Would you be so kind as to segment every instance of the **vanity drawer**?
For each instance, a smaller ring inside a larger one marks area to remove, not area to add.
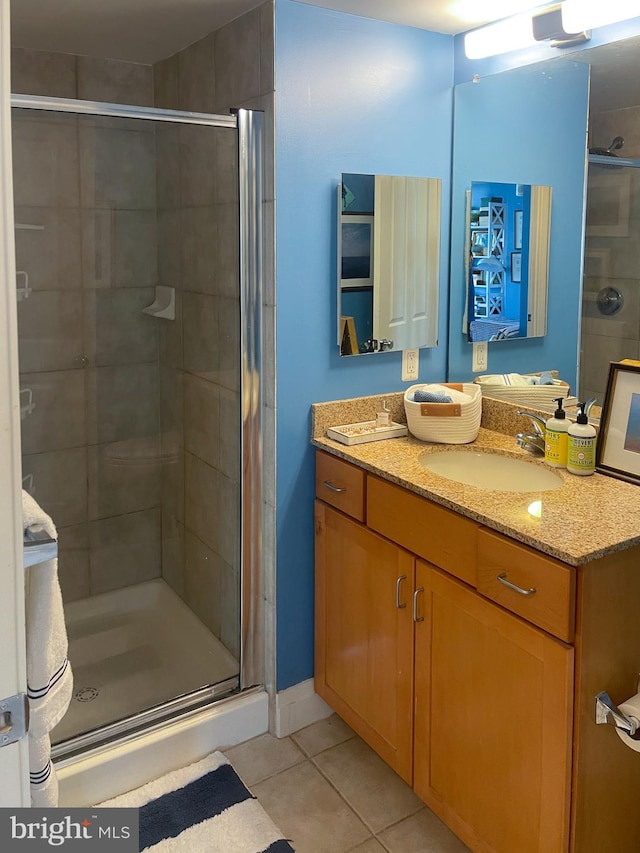
[[[480,593],[566,642],[572,642],[574,638],[575,620],[575,569],[530,548],[486,529],[480,529],[478,533],[478,553],[477,588]],[[517,590],[506,585],[511,583]]]
[[[365,472],[359,468],[338,458],[322,452],[316,452],[316,497],[361,522],[364,520],[364,494]]]
[[[418,495],[370,475],[367,478],[367,525],[387,538],[460,579],[475,586],[476,580],[476,537],[479,525]]]

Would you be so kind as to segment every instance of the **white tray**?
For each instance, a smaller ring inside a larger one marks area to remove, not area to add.
[[[353,445],[392,438],[406,436],[408,432],[407,426],[393,422],[387,427],[376,427],[376,421],[367,421],[358,423],[337,426],[327,429],[326,433],[328,437],[346,445]]]

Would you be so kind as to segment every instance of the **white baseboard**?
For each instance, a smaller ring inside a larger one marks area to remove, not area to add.
[[[157,725],[154,730],[143,733],[127,742],[96,750],[90,754],[60,761],[55,764],[60,790],[59,805],[67,807],[84,807],[104,801],[141,785],[170,771],[194,762],[217,749],[223,749],[265,733],[268,729],[268,697],[265,691],[255,691],[215,703],[209,707],[179,720]]]
[[[272,730],[276,737],[285,737],[305,727],[321,720],[331,715],[334,711],[314,692],[314,679],[308,679],[276,694],[275,701],[275,712]]]

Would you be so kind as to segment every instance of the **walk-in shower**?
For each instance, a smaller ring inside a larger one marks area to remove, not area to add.
[[[623,136],[615,136],[607,147],[590,148],[588,171],[584,279],[582,307],[581,348],[579,388],[581,399],[594,398],[601,406],[605,396],[609,362],[625,358],[638,358],[640,354],[640,335],[637,248],[640,237],[640,159],[621,156],[620,151],[624,144]],[[632,137],[629,149],[637,151],[637,144]],[[616,114],[607,119],[610,127]]]
[[[17,284],[24,485],[56,523],[59,536],[59,568],[74,677],[74,696],[68,713],[53,732],[54,758],[62,758],[264,682],[260,604],[260,441],[261,113],[245,110],[222,116],[21,95],[12,97]]]

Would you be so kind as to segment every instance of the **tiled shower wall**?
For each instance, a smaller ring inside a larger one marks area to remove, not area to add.
[[[18,263],[30,252],[32,294],[20,303],[21,385],[38,386],[36,408],[23,422],[24,471],[34,474],[35,496],[59,525],[63,595],[67,601],[162,575],[236,655],[239,641],[239,467],[240,408],[238,359],[239,335],[237,171],[235,134],[228,129],[165,126],[152,130],[121,121],[107,134],[119,149],[113,160],[91,137],[91,119],[70,119],[72,126],[47,113],[44,120],[53,126],[53,147],[43,161],[58,163],[58,173],[41,175],[43,186],[76,193],[73,198],[15,197],[26,223],[56,222],[48,231],[17,231]],[[265,211],[267,236],[273,229],[273,2],[267,3],[151,69],[147,66],[14,49],[12,91],[226,114],[233,105],[265,111]],[[266,577],[274,576],[275,473],[272,462],[265,467],[264,490]],[[275,298],[272,250],[265,252],[264,351],[274,354]],[[152,301],[155,282],[176,288],[176,322],[154,319],[139,310]],[[264,447],[272,447],[275,434],[274,355],[265,360]],[[33,185],[27,164],[38,147],[36,121],[20,123],[17,164],[28,187]],[[92,198],[100,177],[106,187],[119,186],[120,167],[144,195],[142,199]],[[83,167],[92,143],[99,157],[95,187],[89,170]],[[148,456],[149,437],[160,440],[160,454]],[[274,607],[274,591],[270,583],[264,591],[268,607]],[[79,175],[77,190],[67,175],[76,169]],[[139,159],[155,138],[148,160]],[[135,450],[139,463],[125,464]],[[145,194],[153,183],[153,204]],[[37,208],[37,220],[26,215]]]
[[[13,141],[18,287],[27,283],[31,291],[18,302],[20,377],[24,403],[32,392],[34,408],[22,421],[23,473],[34,495],[58,526],[60,545],[60,580],[67,602],[156,577],[160,574],[160,471],[152,452],[142,464],[130,464],[132,458],[158,439],[159,425],[158,322],[140,311],[152,302],[157,273],[155,158],[154,127],[148,124],[34,111],[14,111]],[[153,104],[152,71],[146,66],[15,49],[12,54],[12,87],[15,92],[147,104]]]
[[[609,362],[640,357],[640,214],[640,169],[603,169],[590,165],[589,172],[585,259],[585,272],[582,314],[580,390],[581,399],[595,396],[601,404],[606,390]],[[596,113],[590,119],[589,147],[607,147],[615,136],[623,136],[626,144],[617,154],[627,158],[640,159],[640,105]],[[617,288],[624,300],[622,309],[607,317],[599,311],[596,300],[597,293],[606,287]]]
[[[181,466],[163,467],[162,512],[163,576],[235,655],[239,652],[240,465],[241,408],[239,363],[235,356],[240,346],[238,247],[237,142],[235,134],[224,129],[184,127],[159,132],[159,173],[165,177],[159,186],[158,213],[160,256],[159,281],[176,287],[180,321],[172,332],[183,337],[180,343],[171,332],[161,347],[161,416],[163,433],[171,433],[176,424],[185,441]],[[227,115],[233,106],[265,110],[267,140],[273,133],[273,6],[271,2],[246,14],[179,53],[154,66],[155,102],[157,107]],[[273,214],[272,146],[266,152],[266,216]],[[273,275],[268,276],[265,315],[272,328],[274,318]],[[275,517],[273,480],[265,496]],[[271,405],[266,417],[274,424],[273,392],[264,401]],[[274,346],[272,332],[267,331],[267,346]],[[265,385],[273,387],[273,367]],[[174,410],[174,400],[182,400],[182,406]]]

